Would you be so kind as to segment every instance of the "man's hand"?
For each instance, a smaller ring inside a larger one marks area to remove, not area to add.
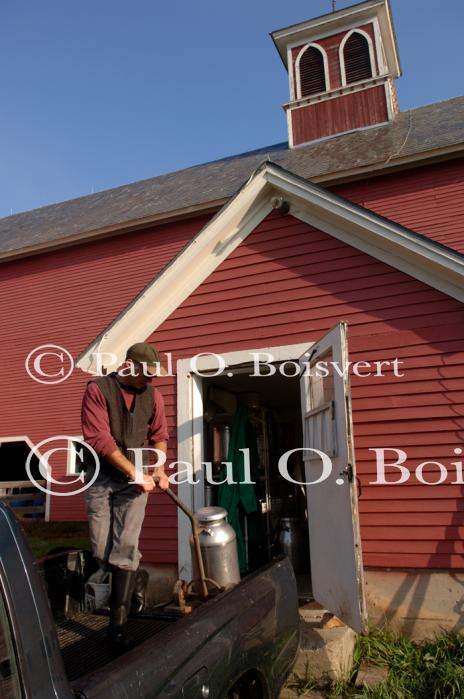
[[[160,469],[154,473],[154,482],[156,482],[156,486],[160,488],[161,490],[165,490],[169,488],[170,487],[170,483],[167,475],[164,471]]]
[[[144,474],[143,479],[141,483],[137,484],[139,488],[142,492],[146,492],[148,493],[154,490],[155,486],[155,484],[152,477],[148,475]]]

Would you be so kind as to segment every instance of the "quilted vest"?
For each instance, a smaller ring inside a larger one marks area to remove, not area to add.
[[[134,461],[134,453],[128,450],[132,448],[146,446],[149,427],[152,418],[154,405],[154,388],[148,383],[143,390],[135,393],[135,400],[132,412],[128,410],[114,371],[108,375],[94,380],[105,398],[109,419],[111,433],[119,449],[129,460]],[[124,473],[115,467],[102,457],[100,457],[100,464],[101,472],[109,476],[115,481],[122,482],[130,480]]]

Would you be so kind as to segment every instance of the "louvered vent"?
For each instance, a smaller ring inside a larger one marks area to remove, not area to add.
[[[359,81],[367,78],[372,77],[372,68],[370,58],[369,47],[367,39],[359,33],[355,32],[348,39],[344,47],[344,57],[346,80],[347,84]]]
[[[299,68],[301,91],[301,97],[303,97],[325,91],[326,87],[323,57],[321,51],[314,47],[310,47],[302,54],[299,64]]]

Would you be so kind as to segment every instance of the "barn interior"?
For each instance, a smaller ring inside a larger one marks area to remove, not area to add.
[[[287,452],[302,447],[302,427],[299,377],[285,376],[278,372],[267,376],[250,376],[250,368],[233,367],[233,376],[226,374],[203,378],[204,434],[204,461],[211,462],[213,479],[217,483],[226,477],[224,462],[231,461],[234,465],[234,473],[243,456],[237,455],[237,447],[249,448],[250,459],[249,463],[252,485],[241,486],[245,502],[256,502],[256,511],[247,513],[242,504],[238,506],[244,553],[241,557],[241,574],[251,573],[281,552],[289,556],[294,568],[301,603],[310,600],[311,593],[307,503],[304,482],[304,467],[300,450],[288,456],[288,475],[299,483],[292,482],[279,467],[279,458]],[[205,482],[205,504],[220,505],[226,488],[231,486]]]

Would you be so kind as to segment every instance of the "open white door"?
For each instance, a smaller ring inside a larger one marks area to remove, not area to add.
[[[311,450],[315,449],[330,457],[332,468],[329,476],[318,483],[306,486],[308,512],[312,583],[314,599],[359,633],[366,632],[367,616],[364,595],[362,560],[357,500],[357,488],[353,441],[347,343],[347,323],[341,322],[309,349],[300,359],[301,371],[301,398],[303,425],[303,440],[306,483],[313,483],[323,476],[323,458]]]

